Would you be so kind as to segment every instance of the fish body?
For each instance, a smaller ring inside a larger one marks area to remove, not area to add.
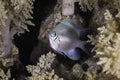
[[[77,51],[76,48],[80,48],[81,49],[85,52],[88,53],[85,48],[85,44],[88,42],[80,40],[80,36],[82,36],[81,32],[85,32],[87,30],[82,29],[74,20],[70,19],[65,19],[67,20],[64,20],[53,28],[50,32],[49,35],[48,35],[51,48],[52,48],[59,53],[65,55],[69,58],[73,60],[79,60],[80,58],[80,52]]]

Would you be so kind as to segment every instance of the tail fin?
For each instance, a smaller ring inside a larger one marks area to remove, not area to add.
[[[89,35],[93,32],[92,31],[90,28],[87,28],[80,30],[80,38],[79,36],[80,40],[88,40],[87,34],[88,35]]]
[[[77,46],[75,46],[83,50],[85,53],[90,54],[91,52],[92,46],[90,45],[91,44],[85,41],[79,41],[78,43],[77,41]]]

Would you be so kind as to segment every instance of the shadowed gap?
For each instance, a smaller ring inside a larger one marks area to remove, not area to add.
[[[26,32],[22,34],[19,36],[15,35],[14,38],[15,45],[18,47],[19,51],[19,58],[21,62],[25,65],[30,64],[29,57],[30,59],[30,54],[35,46],[37,46],[38,42],[38,38],[39,32],[41,21],[45,19],[48,15],[50,12],[48,13],[46,9],[48,8],[52,8],[51,5],[55,5],[56,1],[57,0],[35,0],[34,4],[33,15],[32,13],[33,18],[32,22],[36,25],[34,27],[32,26],[28,26],[28,27],[30,31],[31,32]]]

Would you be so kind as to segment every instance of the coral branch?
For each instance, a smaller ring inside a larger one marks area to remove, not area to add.
[[[12,44],[13,46],[12,39],[13,41],[13,36],[16,34],[24,33],[25,29],[26,31],[30,31],[29,30],[27,25],[33,25],[31,21],[29,20],[32,19],[31,12],[32,14],[33,5],[33,1],[35,0],[20,0],[22,1],[18,0],[3,0],[1,1],[0,2],[0,13],[1,11],[0,18],[0,56],[3,57],[1,56],[6,56],[10,54],[12,50]]]
[[[8,15],[8,19],[7,19],[5,24],[7,25],[3,26],[2,27],[2,31],[1,29],[2,35],[3,45],[5,46],[2,46],[5,53],[5,54],[2,55],[6,55],[10,54],[10,53],[12,46],[12,41],[10,35],[10,24],[13,18],[13,15],[9,13]]]
[[[120,77],[120,64],[119,66],[120,62],[120,35],[119,26],[120,26],[119,24],[120,18],[117,16],[118,18],[118,19],[117,21],[115,16],[114,18],[113,15],[108,11],[110,10],[106,10],[105,14],[104,12],[105,19],[105,23],[107,23],[103,26],[99,28],[98,29],[99,32],[94,39],[92,36],[91,40],[93,45],[94,44],[95,45],[94,50],[95,51],[97,55],[100,59],[97,64],[102,65],[103,65],[103,72],[107,73],[105,74],[110,74],[118,77],[119,79]],[[118,11],[118,14],[117,15],[120,13]]]
[[[39,59],[39,61],[36,66],[34,66],[30,65],[26,66],[28,71],[33,75],[29,77],[27,77],[27,80],[63,80],[63,78],[61,78],[57,75],[55,73],[54,68],[53,70],[51,66],[54,60],[55,60],[55,56],[57,56],[53,53],[49,52],[49,53],[46,54],[48,55],[42,55]]]

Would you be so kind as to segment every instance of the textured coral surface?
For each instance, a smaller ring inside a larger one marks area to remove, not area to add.
[[[66,7],[65,2],[66,4],[65,0],[62,3],[62,0],[0,0],[0,80],[120,80],[120,1],[118,0],[74,0],[76,1],[69,0],[70,5]],[[67,58],[66,56],[58,54],[58,53],[51,49],[48,40],[48,35],[51,29],[55,27],[55,26],[65,19],[69,19],[67,18],[76,20],[78,23],[84,27],[91,28],[92,32],[88,37],[89,41],[93,46],[93,48],[90,55],[86,56],[85,54],[81,55],[81,59],[77,61],[73,61]],[[68,15],[69,14],[65,15],[61,11],[66,9],[69,8],[73,8],[66,11],[72,10],[72,14]]]

